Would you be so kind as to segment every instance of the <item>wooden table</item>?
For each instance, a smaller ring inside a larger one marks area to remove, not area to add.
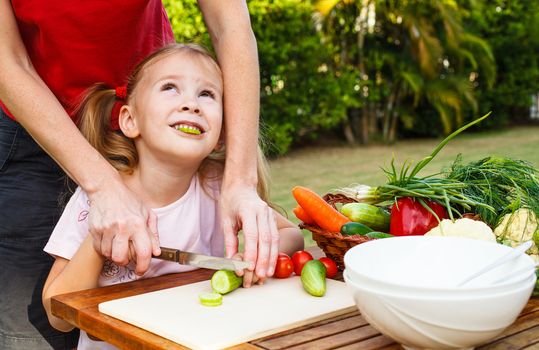
[[[186,348],[173,342],[137,327],[98,312],[98,303],[120,298],[201,281],[210,278],[213,271],[202,269],[186,273],[168,275],[122,284],[61,295],[52,299],[52,310],[55,315],[96,337],[123,349],[135,350],[164,349],[169,350]],[[402,350],[402,347],[389,338],[382,335],[368,324],[357,310],[340,316],[327,319],[233,347],[234,350],[277,349],[371,349]],[[494,339],[476,348],[486,350],[539,349],[539,298],[531,298],[515,323]]]

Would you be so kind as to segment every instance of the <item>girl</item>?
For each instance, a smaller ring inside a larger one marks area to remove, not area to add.
[[[220,68],[207,52],[198,46],[173,44],[157,51],[140,63],[131,75],[125,88],[108,89],[102,84],[90,90],[79,109],[81,131],[89,141],[122,175],[127,186],[158,214],[159,240],[162,245],[216,256],[223,256],[224,246],[217,202],[223,168],[222,129],[222,98],[223,84]],[[43,302],[52,327],[66,332],[73,328],[70,324],[51,315],[50,298],[58,294],[130,281],[139,278],[135,273],[133,264],[121,267],[104,258],[94,250],[92,236],[88,231],[87,215],[90,204],[86,193],[79,188],[73,195],[53,232],[44,250],[56,258],[44,287]],[[272,232],[272,236],[280,236],[279,250],[290,253],[303,248],[303,239],[300,230],[278,213],[272,212],[270,220],[276,220],[278,232]],[[164,261],[153,260],[143,278],[190,270],[194,268]],[[112,348],[107,344],[94,342],[82,331],[78,350]],[[267,190],[263,158],[259,156],[259,194],[267,200]]]

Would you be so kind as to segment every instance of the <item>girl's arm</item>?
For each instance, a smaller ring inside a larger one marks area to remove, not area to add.
[[[128,245],[129,239],[136,241],[137,253],[137,273],[142,274],[149,266],[152,249],[157,256],[159,244],[156,239],[157,228],[155,214],[130,192],[123,183],[118,173],[84,138],[59,102],[34,69],[20,35],[12,8],[10,0],[0,0],[0,41],[2,45],[0,52],[0,98],[10,111],[43,149],[63,168],[70,177],[86,191],[92,203],[90,211],[90,231],[96,238],[96,249],[103,247],[102,253],[116,262],[123,265],[128,262]]]
[[[71,260],[57,257],[53,265],[43,288],[42,300],[50,323],[55,329],[65,332],[72,330],[74,327],[69,323],[51,314],[51,297],[61,294],[71,292],[94,288],[98,286],[98,279],[104,263],[104,258],[94,250],[91,235],[88,235],[76,253]]]
[[[279,244],[279,251],[287,254],[291,256],[295,252],[304,249],[304,239],[301,231],[297,226],[282,215],[276,211],[274,211],[275,218],[280,237]]]
[[[256,262],[256,274],[260,277],[271,276],[277,260],[277,249],[278,236],[272,235],[275,230],[274,222],[269,220],[271,209],[257,194],[257,151],[259,120],[259,92],[260,86],[258,57],[256,40],[252,30],[247,6],[245,0],[224,1],[200,0],[198,2],[206,23],[223,73],[224,87],[225,136],[227,152],[227,156],[220,201],[225,242],[226,254],[229,258],[237,252],[238,245],[237,232],[242,229],[245,240],[245,251],[244,256],[246,261]]]

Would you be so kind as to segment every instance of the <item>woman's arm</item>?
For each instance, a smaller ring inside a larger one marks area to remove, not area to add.
[[[96,246],[103,254],[119,264],[127,264],[129,238],[134,240],[137,251],[137,273],[143,274],[150,262],[153,242],[154,255],[159,253],[156,237],[157,226],[154,214],[141,203],[125,186],[116,170],[86,141],[57,99],[36,72],[28,55],[19,33],[10,0],[0,0],[0,41],[2,45],[0,52],[0,98],[10,111],[43,149],[65,170],[67,174],[85,190],[91,201],[90,218],[90,231],[96,238]],[[66,74],[76,74],[76,72],[66,72]]]
[[[97,253],[93,247],[92,237],[88,235],[71,260],[67,260],[63,258],[57,257],[52,267],[43,289],[42,299],[50,324],[55,328],[61,331],[67,332],[75,328],[71,324],[63,320],[52,315],[51,310],[51,297],[60,294],[94,288],[98,286],[98,279],[104,263],[104,259],[101,255]]]
[[[225,1],[199,0],[199,5],[203,13],[223,73],[225,104],[225,136],[227,151],[226,165],[220,202],[225,239],[226,253],[229,257],[236,253],[238,244],[237,231],[242,228],[245,240],[245,260],[256,262],[256,273],[260,278],[273,275],[278,253],[278,237],[274,223],[270,218],[271,209],[261,200],[256,191],[257,181],[257,156],[260,82],[256,41],[252,30],[247,6],[244,0]]]

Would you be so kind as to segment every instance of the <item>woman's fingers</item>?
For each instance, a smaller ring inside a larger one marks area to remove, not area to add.
[[[226,257],[230,258],[234,256],[234,255],[238,253],[238,243],[237,230],[236,226],[232,221],[228,220],[223,220],[223,230],[225,246]]]
[[[257,215],[246,210],[246,212],[240,212],[240,219],[242,223],[242,229],[244,240],[244,260],[250,262],[251,262],[251,266],[255,269],[256,273],[260,276],[261,265],[259,267],[259,261],[263,258],[260,253],[258,241],[259,236],[257,220]],[[265,275],[265,270],[263,272]]]
[[[135,231],[136,233],[131,236],[131,241],[134,247],[136,255],[136,262],[135,273],[138,275],[143,275],[149,267],[151,261],[152,255],[152,240],[153,234],[149,230],[145,231],[143,229],[142,233],[139,229],[139,231]]]
[[[154,256],[158,256],[161,254],[159,237],[158,232],[158,219],[156,214],[151,210],[150,211],[148,222],[148,227],[150,231],[150,235],[152,246],[152,253]]]
[[[237,252],[238,248],[237,232],[240,228],[243,232],[244,242],[244,261],[251,262],[256,275],[262,282],[264,278],[273,275],[275,265],[277,260],[279,243],[279,236],[273,211],[259,196],[255,190],[250,188],[235,188],[234,190],[230,190],[222,195],[220,201],[220,206],[222,210],[222,225],[224,234],[226,253],[226,257],[231,257]],[[244,280],[249,284],[254,280],[247,275]]]
[[[267,274],[268,278],[269,277],[273,276],[277,262],[279,251],[279,245],[280,235],[277,226],[274,212],[270,209],[268,213],[269,215],[269,221],[271,238],[270,243],[270,256],[268,269]]]
[[[119,265],[126,265],[129,261],[129,246],[132,241],[136,262],[136,273],[141,275],[148,269],[152,256],[152,252],[159,256],[159,242],[157,234],[157,216],[149,209],[123,185],[118,185],[111,189],[93,193],[90,199],[89,230],[94,240],[94,248],[103,255]]]
[[[260,278],[266,278],[269,269],[269,265],[271,250],[271,232],[270,223],[268,219],[268,206],[260,208],[257,214],[258,247],[258,252],[257,263],[255,271],[257,276]]]

